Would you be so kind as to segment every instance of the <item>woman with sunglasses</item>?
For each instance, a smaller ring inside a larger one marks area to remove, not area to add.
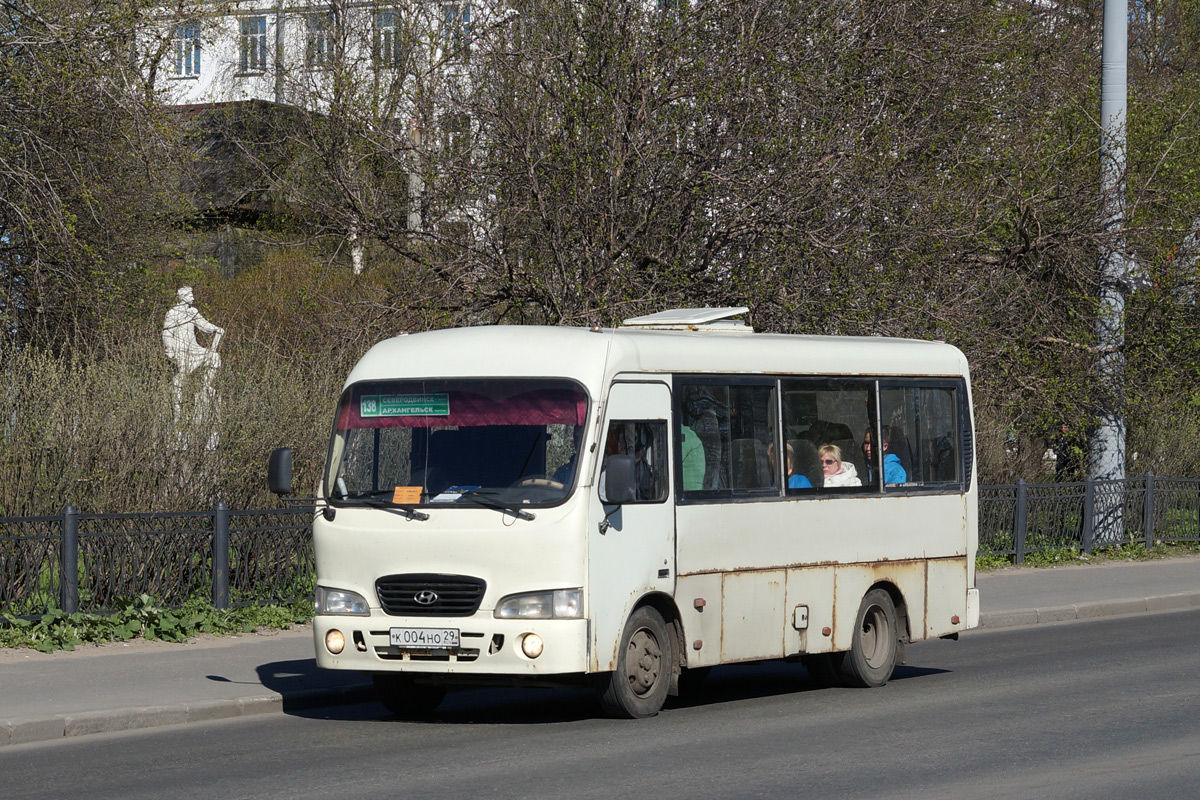
[[[862,486],[853,462],[843,462],[840,448],[836,445],[827,444],[820,447],[818,451],[823,474],[823,488],[837,487]]]

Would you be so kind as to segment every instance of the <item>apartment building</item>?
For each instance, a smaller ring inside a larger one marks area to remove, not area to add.
[[[481,11],[466,2],[349,2],[341,0],[325,3],[249,0],[231,3],[202,3],[167,18],[172,32],[168,57],[158,76],[157,87],[176,106],[256,100],[318,108],[330,102],[335,92],[370,87],[373,94],[398,95],[413,87],[407,84],[438,77],[461,75],[470,55],[473,26]]]

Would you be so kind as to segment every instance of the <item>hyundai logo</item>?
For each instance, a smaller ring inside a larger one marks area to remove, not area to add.
[[[428,606],[437,602],[438,596],[434,591],[428,590],[424,590],[415,594],[413,599],[418,604]]]

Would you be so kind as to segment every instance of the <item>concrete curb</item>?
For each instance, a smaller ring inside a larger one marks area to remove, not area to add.
[[[1200,608],[1200,592],[1186,592],[1169,595],[1130,599],[1104,600],[1049,607],[985,613],[980,614],[980,629],[996,629],[1026,626],[1036,624],[1083,620],[1141,613],[1152,613]]]
[[[197,701],[174,704],[57,714],[44,718],[0,720],[0,747],[101,733],[117,732],[172,725],[200,722],[271,713],[288,712],[331,705],[367,702],[375,699],[374,688],[368,685],[315,689],[283,696],[278,694],[226,699]]]

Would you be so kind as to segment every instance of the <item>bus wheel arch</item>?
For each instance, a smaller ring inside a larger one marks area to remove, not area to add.
[[[895,609],[898,627],[898,647],[896,663],[901,665],[906,663],[905,645],[913,641],[912,634],[912,623],[907,602],[899,587],[892,582],[882,581],[875,584],[871,589],[880,588],[887,592],[891,598]]]
[[[618,646],[615,670],[601,676],[598,688],[600,705],[606,714],[619,718],[642,718],[657,715],[668,695],[677,691],[681,632],[673,605],[667,598],[651,596],[640,601],[626,620]]]

